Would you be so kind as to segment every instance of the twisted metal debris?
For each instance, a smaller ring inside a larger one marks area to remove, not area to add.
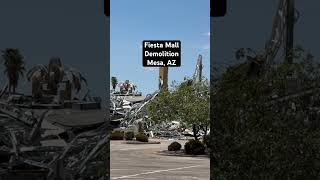
[[[131,102],[125,99],[129,96],[118,96],[114,94],[111,94],[110,97],[111,101],[110,102],[110,108],[111,120],[118,121],[120,121],[120,126],[125,127],[130,127],[135,124],[138,119],[143,119],[147,117],[148,116],[147,109],[147,104],[151,101],[157,96],[159,92],[157,91],[152,94],[148,94],[145,98],[138,96],[136,97],[144,98],[139,101],[135,102]],[[136,96],[131,96],[134,97]]]
[[[44,178],[51,180],[59,179],[66,180],[97,179],[105,179],[106,175],[102,169],[103,165],[106,161],[106,146],[108,142],[107,133],[107,123],[102,123],[101,127],[91,130],[87,130],[85,126],[80,133],[72,130],[67,130],[56,134],[44,133],[48,130],[42,126],[43,122],[49,123],[45,118],[53,111],[49,110],[43,110],[39,112],[35,112],[35,110],[25,109],[18,108],[0,100],[0,176],[9,179],[13,178],[12,174],[18,175],[22,175],[26,173],[32,174],[39,179]],[[49,127],[54,126],[52,123]]]

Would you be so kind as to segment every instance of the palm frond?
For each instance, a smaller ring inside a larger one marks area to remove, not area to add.
[[[46,76],[44,75],[48,74],[48,67],[44,65],[40,64],[39,64],[35,66],[27,72],[27,78],[29,82],[33,77],[41,78],[39,77],[41,76]]]
[[[78,71],[72,68],[66,68],[64,74],[65,72],[65,78],[73,85],[74,89],[78,92],[82,89],[82,83],[83,83],[87,86],[88,84],[86,78]]]

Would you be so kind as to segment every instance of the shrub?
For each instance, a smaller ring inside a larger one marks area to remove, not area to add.
[[[112,132],[110,136],[110,140],[123,140],[124,136],[124,132],[119,130],[116,130]]]
[[[133,140],[134,136],[134,132],[132,131],[129,131],[125,132],[125,139],[128,140]]]
[[[185,153],[187,154],[198,155],[205,154],[205,147],[202,142],[201,142],[197,140],[192,140],[194,139],[190,140],[186,143],[184,147],[185,149]]]
[[[148,142],[148,136],[147,136],[143,133],[138,133],[136,136],[136,140],[142,142]]]
[[[176,142],[172,142],[168,147],[168,151],[176,151],[180,150],[182,146],[181,145],[180,143]]]

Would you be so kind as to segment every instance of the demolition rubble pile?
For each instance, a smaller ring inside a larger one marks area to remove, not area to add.
[[[126,100],[126,96],[120,96],[113,94],[111,94],[110,99],[110,107],[111,121],[114,122],[118,122],[121,127],[125,127],[127,128],[131,127],[135,124],[144,119],[147,117],[147,104],[158,95],[158,94],[157,90],[156,92],[150,95],[151,94],[148,95],[144,98],[140,96],[140,100],[138,101],[130,101]],[[136,97],[134,96],[130,96],[134,98]]]
[[[186,136],[193,136],[193,131],[185,125],[178,121],[173,121],[169,123],[164,122],[160,124],[156,124],[149,119],[147,107],[148,103],[152,101],[158,94],[159,90],[154,92],[153,94],[148,94],[145,98],[139,93],[131,93],[131,96],[127,91],[123,91],[123,87],[128,86],[130,87],[134,87],[134,85],[130,85],[128,79],[126,83],[120,84],[122,87],[120,87],[120,92],[111,91],[110,98],[110,106],[111,124],[115,128],[119,127],[122,128],[137,128],[142,124],[145,133],[152,137],[182,139],[186,139]],[[195,82],[201,81],[202,77],[202,71],[203,67],[202,60],[202,55],[199,55],[197,61],[195,70],[192,81]],[[200,137],[206,133],[202,130],[199,130]],[[160,79],[161,85],[164,81]]]
[[[76,131],[72,130],[64,130],[60,127],[60,131],[52,131],[52,128],[56,126],[45,119],[53,111],[49,110],[42,110],[38,112],[35,110],[18,108],[14,106],[0,101],[0,177],[8,177],[5,179],[13,179],[13,175],[30,174],[50,180],[57,179],[67,179],[74,180],[91,178],[96,179],[102,179],[105,175],[102,173],[98,176],[99,167],[105,167],[101,164],[105,162],[103,158],[106,154],[107,134],[107,128],[106,124],[102,124],[98,129],[90,128],[86,127]],[[43,127],[43,124],[47,124],[47,127]]]
[[[151,121],[149,121],[148,116],[147,106],[149,102],[150,102],[158,95],[159,91],[157,91],[152,94],[148,94],[144,99],[138,96],[121,96],[114,94],[109,95],[111,98],[110,105],[111,125],[113,125],[113,128],[138,129],[140,123],[144,128],[145,134],[149,134],[150,137],[165,138],[185,139],[187,135],[188,136],[192,136],[192,131],[188,129],[182,128],[182,124],[177,121],[173,121],[169,123],[156,124]],[[130,101],[130,99],[134,99],[139,97],[140,101]]]

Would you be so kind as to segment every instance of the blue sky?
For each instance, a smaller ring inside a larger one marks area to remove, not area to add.
[[[110,77],[116,76],[120,82],[127,79],[134,83],[138,86],[138,90],[144,94],[153,93],[158,87],[158,68],[146,68],[142,66],[142,51],[141,46],[143,40],[181,40],[182,54],[181,63],[181,67],[169,68],[169,85],[173,80],[180,81],[186,76],[192,76],[194,71],[197,58],[200,53],[203,57],[204,69],[204,75],[209,79],[210,69],[210,41],[209,37],[210,27],[210,11],[209,0],[111,0],[110,35],[110,55],[111,59],[110,66]]]

